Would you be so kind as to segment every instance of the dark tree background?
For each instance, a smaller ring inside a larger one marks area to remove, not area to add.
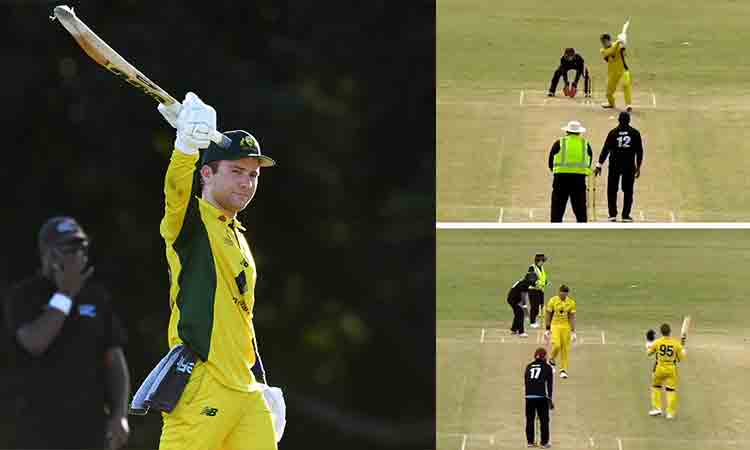
[[[435,12],[434,1],[215,1],[208,2],[123,0],[71,2],[80,18],[128,60],[180,100],[191,89],[217,109],[220,129],[245,129],[258,137],[264,151],[279,161],[279,167],[263,171],[256,200],[241,215],[259,269],[254,320],[270,382],[285,389],[288,407],[288,427],[280,448],[377,449],[434,449],[435,342],[434,338]],[[116,309],[130,332],[126,352],[135,389],[166,350],[168,307],[166,260],[158,229],[163,207],[162,182],[175,134],[156,111],[156,103],[90,61],[60,24],[48,20],[55,1],[6,1],[0,6],[5,23],[2,44],[3,163],[0,167],[5,192],[1,226],[6,239],[0,264],[0,282],[4,287],[29,275],[37,268],[36,231],[47,217],[64,214],[76,217],[93,238],[92,254],[98,279],[112,290]],[[162,421],[152,413],[144,418],[132,418],[130,448],[156,448]],[[0,425],[0,447],[12,420],[13,365],[5,356],[1,359],[3,415]]]

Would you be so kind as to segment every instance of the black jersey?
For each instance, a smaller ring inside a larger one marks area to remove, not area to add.
[[[606,139],[599,157],[599,164],[603,164],[609,155],[610,161],[610,170],[625,171],[635,170],[641,166],[643,159],[643,146],[641,136],[638,130],[628,125],[626,126],[620,125],[610,131]]]
[[[538,277],[535,272],[531,272],[525,274],[524,278],[514,283],[508,293],[507,299],[509,303],[517,303],[521,301],[521,294],[528,291],[530,287],[536,284]]]
[[[568,82],[567,76],[567,72],[575,69],[576,73],[574,82],[577,83],[580,78],[583,74],[585,65],[583,57],[578,54],[575,54],[572,59],[569,59],[564,56],[562,56],[560,60],[560,64],[558,70],[561,70],[563,74],[563,78],[566,83]]]
[[[527,366],[524,374],[525,386],[525,394],[527,398],[552,398],[553,388],[553,373],[552,368],[545,360],[535,360]]]

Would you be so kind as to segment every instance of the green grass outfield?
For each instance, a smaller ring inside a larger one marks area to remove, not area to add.
[[[508,335],[512,314],[504,299],[509,288],[527,269],[535,252],[542,251],[550,257],[547,267],[553,287],[568,283],[577,302],[577,325],[579,341],[572,350],[569,380],[554,379],[556,407],[552,419],[552,445],[559,449],[667,450],[750,449],[750,401],[745,380],[750,369],[750,345],[747,271],[750,266],[750,234],[743,230],[437,230],[437,450],[525,449],[522,373],[542,335],[534,329],[526,340]],[[645,356],[644,332],[668,321],[677,334],[685,314],[692,315],[695,323],[688,342],[688,360],[681,364],[681,404],[677,420],[648,417],[651,360]]]
[[[746,51],[750,36],[746,20],[750,15],[750,2],[732,0],[663,2],[640,0],[619,3],[585,0],[572,3],[537,0],[437,0],[437,122],[438,130],[437,209],[438,221],[548,221],[551,177],[546,165],[550,146],[561,134],[560,127],[569,120],[582,120],[597,158],[606,133],[616,125],[615,114],[598,106],[604,100],[605,64],[598,56],[598,36],[605,31],[616,36],[627,16],[633,17],[629,33],[629,64],[634,82],[634,124],[645,137],[646,155],[641,179],[636,183],[635,219],[645,221],[750,221],[750,196],[746,195],[750,173],[747,125],[750,121],[750,52]],[[561,96],[547,100],[544,93],[564,47],[573,46],[585,57],[594,77],[595,103],[589,104]],[[603,185],[599,190],[599,218],[606,217]],[[620,89],[615,96],[620,107],[624,104]]]

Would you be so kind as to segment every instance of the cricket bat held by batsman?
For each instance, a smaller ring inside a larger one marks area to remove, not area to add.
[[[65,5],[55,6],[51,19],[57,19],[72,36],[89,57],[115,75],[165,106],[180,105],[179,101],[172,96],[128,62],[97,35],[82,21],[76,16],[72,8]],[[217,144],[226,148],[231,144],[231,140],[216,130],[212,130],[210,139]]]

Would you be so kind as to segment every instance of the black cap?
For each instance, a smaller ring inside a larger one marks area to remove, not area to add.
[[[77,221],[71,217],[63,216],[59,216],[48,219],[41,228],[38,235],[38,244],[40,249],[50,246],[57,246],[71,243],[72,242],[88,242],[89,238]]]
[[[620,111],[618,118],[618,122],[623,125],[628,125],[630,122],[630,115],[627,111],[622,111],[621,113]]]
[[[213,161],[230,160],[238,160],[243,158],[252,157],[259,159],[261,167],[271,167],[277,164],[275,161],[266,155],[262,155],[260,145],[256,138],[246,131],[240,130],[235,130],[222,133],[227,137],[231,139],[231,146],[224,148],[212,142],[202,155],[201,166]]]

